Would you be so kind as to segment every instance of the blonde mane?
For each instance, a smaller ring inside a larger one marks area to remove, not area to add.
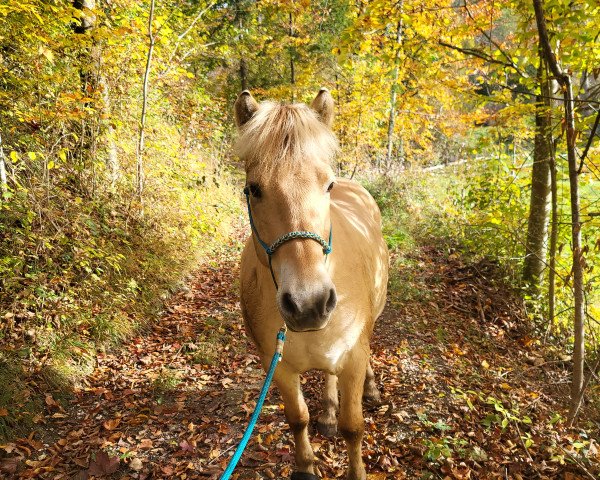
[[[241,128],[240,135],[234,147],[235,152],[245,163],[246,171],[251,169],[256,176],[261,177],[268,176],[276,169],[279,175],[289,173],[302,165],[306,166],[306,162],[323,162],[329,164],[338,149],[337,139],[328,127],[321,122],[319,115],[305,104],[298,104],[286,105],[268,101],[261,103],[258,109],[250,120]]]

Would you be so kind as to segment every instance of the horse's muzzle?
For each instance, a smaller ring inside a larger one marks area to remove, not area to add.
[[[278,295],[278,306],[283,319],[290,330],[297,332],[302,332],[320,330],[326,326],[337,303],[337,294],[333,285],[329,284],[318,290],[283,291]]]

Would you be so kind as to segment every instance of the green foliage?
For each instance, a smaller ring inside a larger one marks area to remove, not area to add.
[[[185,15],[178,9],[158,11],[157,20],[161,33],[154,56],[159,68],[152,81],[144,167],[147,187],[141,200],[135,193],[135,149],[141,105],[141,74],[146,51],[144,3],[121,1],[95,10],[96,25],[86,34],[74,34],[72,25],[87,13],[74,9],[69,2],[9,2],[0,8],[5,27],[0,35],[0,103],[1,145],[8,178],[0,202],[0,378],[3,384],[16,386],[0,396],[0,409],[9,409],[9,416],[0,416],[0,436],[29,423],[39,400],[27,384],[32,381],[61,390],[91,373],[97,351],[117,344],[148,323],[160,311],[162,300],[200,259],[227,241],[231,222],[239,213],[238,195],[226,158],[223,98],[205,89],[211,83],[178,63],[178,51],[192,39],[180,38],[182,21],[186,24],[202,10],[199,3]],[[205,34],[201,27],[194,32],[197,41]],[[162,63],[174,54],[171,64]]]
[[[382,214],[383,233],[390,249],[401,251],[409,249],[424,239],[441,238],[448,234],[447,225],[455,210],[449,193],[457,181],[454,177],[442,174],[407,170],[398,178],[381,177],[373,179],[366,179],[363,183],[375,199],[379,206]]]

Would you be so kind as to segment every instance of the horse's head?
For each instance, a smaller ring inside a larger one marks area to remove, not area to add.
[[[248,91],[242,92],[235,103],[235,118],[240,134],[236,147],[237,153],[245,163],[247,197],[253,223],[253,239],[257,257],[262,264],[272,269],[273,279],[278,284],[277,299],[278,308],[287,326],[294,331],[318,330],[326,325],[337,302],[336,291],[328,270],[326,259],[331,230],[330,209],[330,194],[335,178],[329,162],[337,150],[337,142],[330,128],[333,118],[333,100],[327,89],[322,89],[309,107],[303,104],[283,105],[270,102],[257,103]],[[285,235],[294,232],[301,235]]]

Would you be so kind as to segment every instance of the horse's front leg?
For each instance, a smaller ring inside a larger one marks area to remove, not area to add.
[[[366,480],[366,473],[362,459],[362,450],[361,445],[364,429],[364,422],[362,408],[362,396],[368,361],[369,351],[368,346],[357,345],[348,358],[342,371],[338,377],[339,381],[341,400],[339,422],[339,429],[346,442],[349,460],[349,464],[347,480]]]
[[[325,372],[325,382],[322,399],[322,412],[319,416],[317,422],[317,430],[323,435],[327,437],[333,437],[337,432],[337,411],[339,407],[337,381],[337,376]]]
[[[295,448],[295,459],[297,470],[300,472],[314,474],[314,456],[308,435],[309,412],[302,393],[300,383],[299,374],[291,371],[282,362],[277,369],[274,378],[276,384],[282,397],[284,405],[284,410],[287,421],[294,436]]]

